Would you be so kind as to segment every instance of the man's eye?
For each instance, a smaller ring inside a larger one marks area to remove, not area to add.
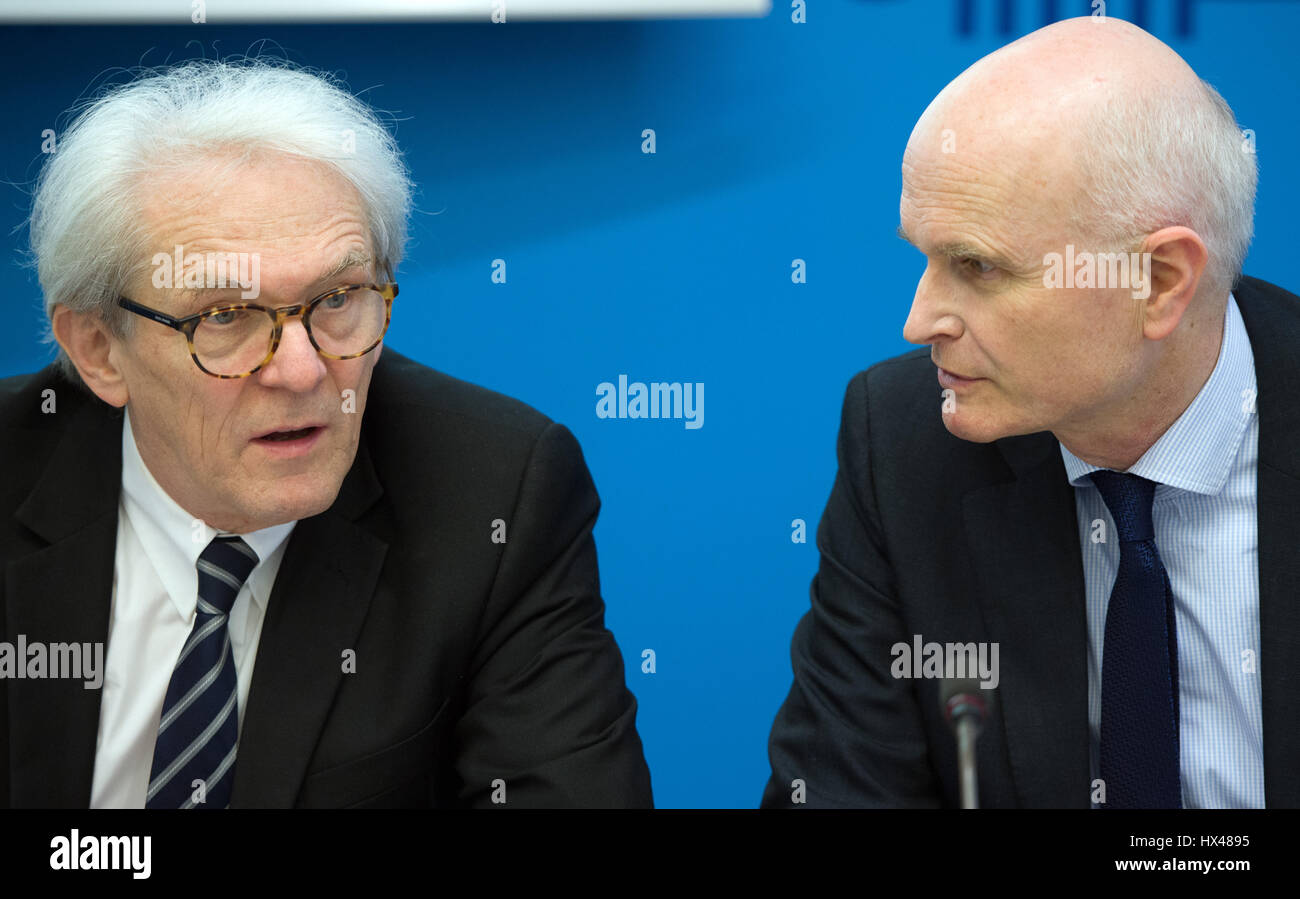
[[[975,257],[961,257],[957,261],[959,267],[965,267],[970,274],[982,276],[986,276],[993,273],[997,270],[996,266],[987,263]]]

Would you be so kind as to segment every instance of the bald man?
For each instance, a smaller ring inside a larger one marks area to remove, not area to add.
[[[917,122],[903,155],[899,234],[926,257],[903,336],[928,347],[881,362],[852,378],[843,406],[836,479],[818,531],[820,566],[792,643],[793,684],[772,728],[765,807],[946,807],[961,805],[956,745],[940,699],[943,678],[971,678],[985,712],[974,763],[981,807],[1295,807],[1300,801],[1300,607],[1294,590],[1300,574],[1300,420],[1293,397],[1300,386],[1300,298],[1240,272],[1253,227],[1256,162],[1226,102],[1171,49],[1136,27],[1110,17],[1056,22],[980,60],[941,91]]]

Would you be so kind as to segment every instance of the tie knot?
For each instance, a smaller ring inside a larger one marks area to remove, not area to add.
[[[1107,470],[1096,470],[1091,476],[1111,514],[1121,543],[1154,539],[1152,509],[1156,483],[1138,475]]]
[[[196,564],[198,572],[198,613],[203,614],[229,614],[241,587],[259,561],[257,554],[239,536],[216,536],[201,553]]]

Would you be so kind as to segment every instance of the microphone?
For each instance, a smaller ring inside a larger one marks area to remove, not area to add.
[[[939,695],[940,705],[945,718],[955,733],[958,747],[958,766],[962,809],[978,809],[978,793],[975,748],[976,741],[992,701],[992,691],[981,689],[979,681],[973,678],[944,678],[940,685]]]

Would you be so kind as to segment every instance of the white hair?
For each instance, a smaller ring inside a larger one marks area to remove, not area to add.
[[[44,341],[55,345],[51,318],[56,305],[99,316],[115,336],[129,336],[133,317],[117,306],[117,298],[148,265],[147,235],[141,226],[142,187],[153,174],[192,166],[206,155],[235,150],[244,157],[269,149],[329,165],[357,190],[365,211],[377,271],[391,278],[404,252],[413,185],[397,144],[374,110],[339,85],[334,77],[272,58],[243,58],[223,61],[197,60],[171,67],[142,70],[132,82],[113,87],[69,111],[76,119],[62,134],[37,179],[30,222],[31,248],[43,294],[47,323]],[[71,362],[60,347],[57,362],[72,381],[80,380]]]
[[[1070,209],[1074,224],[1093,231],[1105,245],[1132,247],[1148,234],[1167,226],[1185,226],[1197,232],[1210,254],[1200,289],[1224,300],[1239,277],[1252,236],[1258,167],[1253,142],[1242,132],[1229,105],[1211,85],[1201,79],[1191,90],[1166,84],[1114,92],[1088,112],[1079,132],[1077,155],[1081,188]]]

